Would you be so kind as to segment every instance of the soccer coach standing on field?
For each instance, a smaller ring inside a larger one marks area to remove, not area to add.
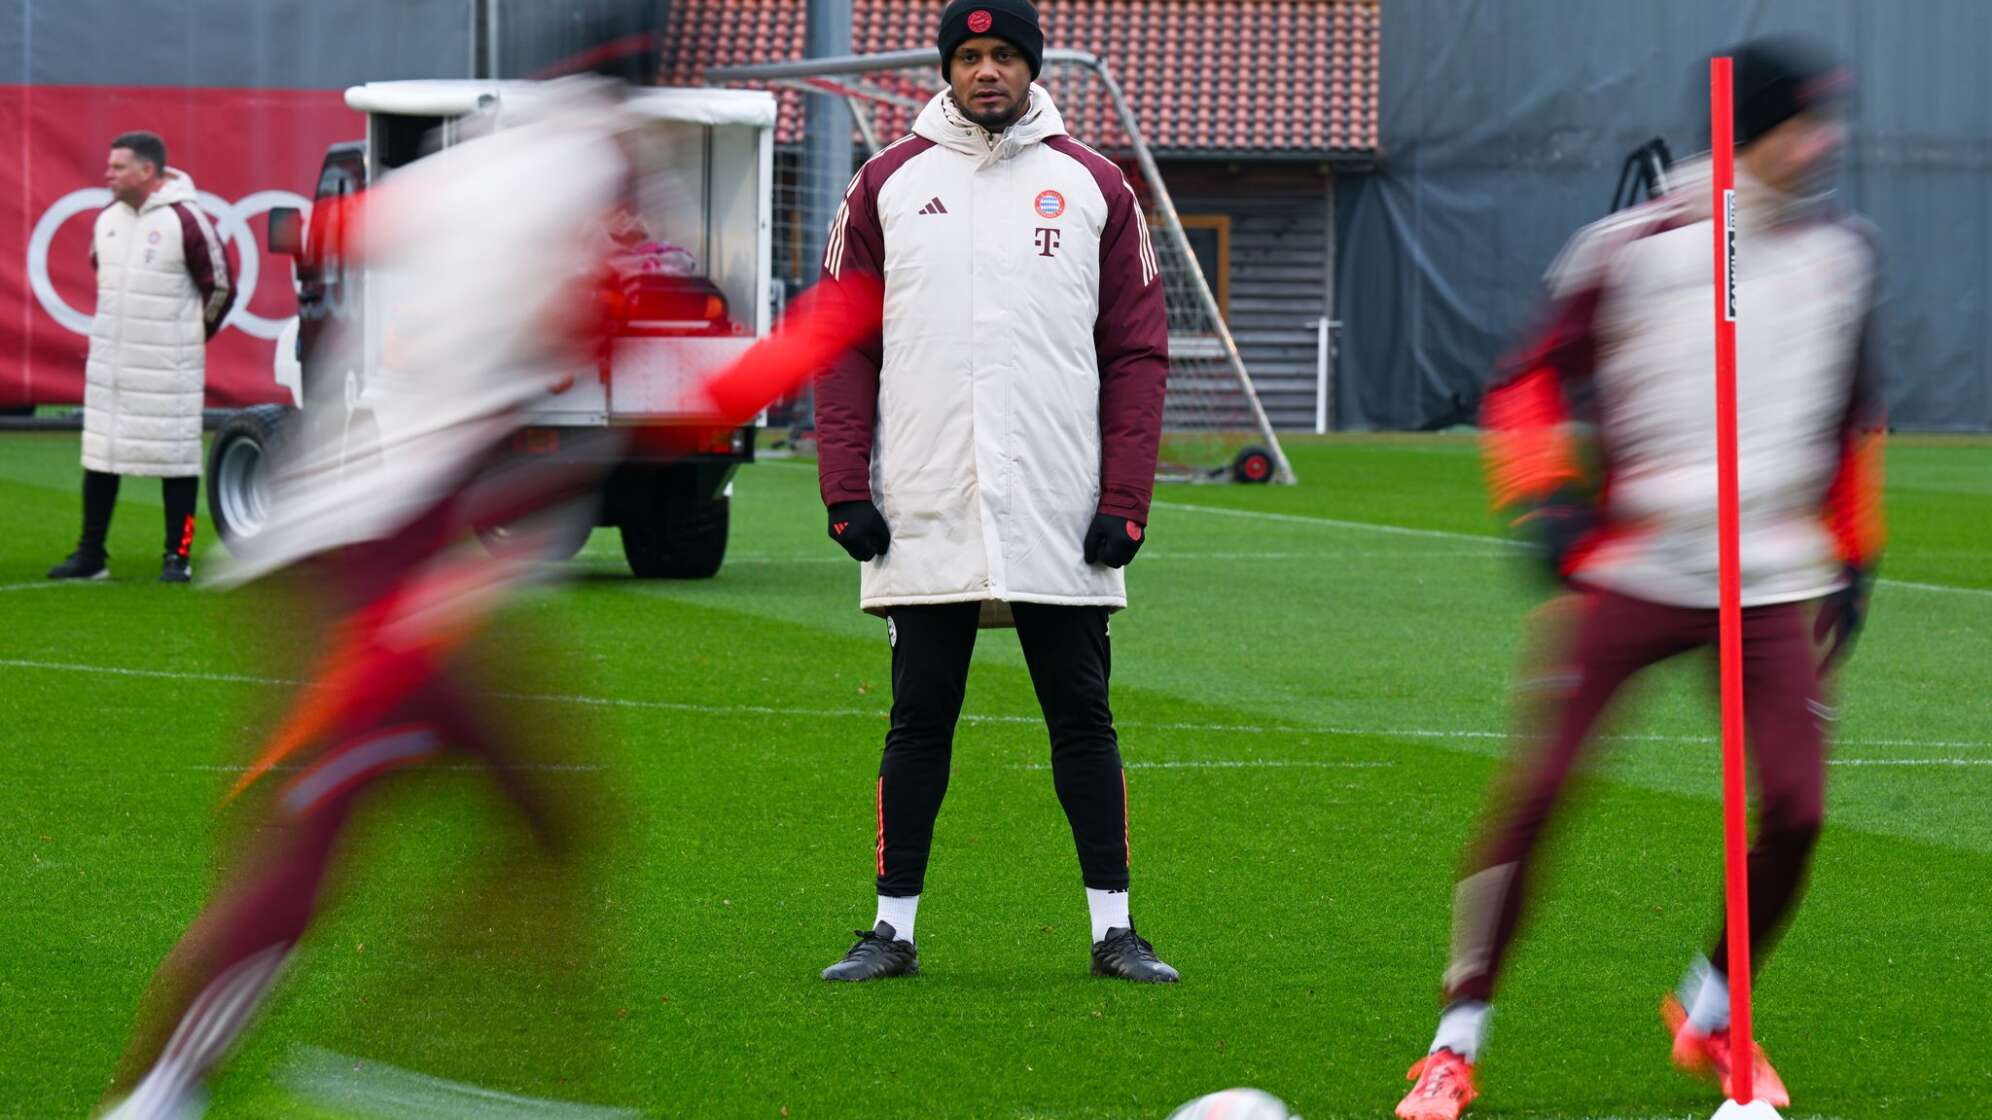
[[[122,475],[159,476],[166,510],[161,582],[188,583],[200,468],[206,344],[220,330],[235,297],[229,263],[213,226],[198,207],[192,178],[168,165],[164,142],[156,134],[141,131],[123,134],[111,141],[105,180],[113,198],[96,219],[90,256],[99,289],[87,360],[82,447],[84,523],[77,550],[48,573],[49,579],[99,579],[108,577],[107,533]]]
[[[1053,781],[1074,835],[1091,912],[1094,974],[1144,981],[1176,981],[1130,920],[1126,784],[1109,706],[1109,613],[1127,605],[1122,569],[1141,546],[1156,466],[1167,372],[1167,327],[1161,278],[1138,199],[1116,165],[1066,135],[1060,113],[1036,78],[1044,46],[1036,11],[1028,0],[955,0],[942,12],[938,41],[947,88],[924,107],[911,133],[883,149],[855,175],[832,226],[824,263],[829,278],[864,271],[883,277],[882,332],[825,372],[816,393],[821,485],[831,536],[862,564],[861,607],[888,619],[894,703],[876,788],[877,922],[823,978],[860,981],[918,972],[914,924],[978,626],[1014,624],[1050,734]]]

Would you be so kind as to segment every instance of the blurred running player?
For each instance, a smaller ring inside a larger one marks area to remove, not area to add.
[[[1549,612],[1567,623],[1538,687],[1535,736],[1516,750],[1455,891],[1451,963],[1444,977],[1445,1009],[1428,1055],[1409,1071],[1415,1085],[1395,1113],[1406,1120],[1453,1120],[1478,1095],[1473,1076],[1500,970],[1521,921],[1538,840],[1614,694],[1642,668],[1716,643],[1718,594],[1709,163],[1683,168],[1664,197],[1581,230],[1551,268],[1544,323],[1487,397],[1484,419],[1493,496],[1571,592]],[[1845,132],[1840,110],[1850,79],[1823,51],[1797,40],[1757,40],[1734,50],[1738,194],[1738,396],[1745,713],[1759,796],[1757,833],[1749,855],[1751,962],[1761,963],[1797,902],[1823,816],[1822,678],[1860,629],[1879,552],[1880,378],[1873,359],[1877,261],[1872,231],[1835,208],[1829,194]],[[1662,1006],[1677,1065],[1729,1087],[1727,946],[1721,937]],[[1789,1096],[1760,1050],[1754,1067],[1757,1095],[1782,1108]],[[1581,466],[1577,433],[1589,428],[1597,444]]]
[[[288,779],[252,810],[260,819],[252,849],[158,970],[113,1092],[115,1120],[198,1116],[204,1081],[242,1031],[313,919],[336,842],[356,809],[388,775],[456,751],[483,764],[547,849],[562,852],[569,815],[533,783],[522,749],[481,714],[465,651],[513,591],[536,574],[569,527],[561,523],[597,486],[608,448],[556,461],[510,459],[501,449],[555,372],[588,364],[602,345],[603,229],[627,195],[626,117],[614,82],[578,77],[548,84],[539,97],[507,105],[512,126],[409,165],[365,199],[365,239],[356,247],[398,307],[393,360],[370,390],[394,484],[344,468],[334,439],[301,432],[303,447],[281,477],[276,519],[222,578],[233,583],[287,572],[301,593],[330,600],[322,661],[230,798],[282,767]],[[876,326],[877,285],[856,281],[805,294],[780,329],[702,387],[714,426],[731,430]],[[495,555],[467,543],[475,526],[506,524],[512,545]],[[702,438],[694,429],[680,435],[688,449]]]

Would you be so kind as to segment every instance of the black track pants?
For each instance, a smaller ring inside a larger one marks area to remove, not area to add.
[[[83,486],[83,529],[77,550],[86,556],[100,558],[106,555],[106,540],[120,485],[121,475],[85,469]],[[198,490],[198,476],[161,478],[161,484],[165,518],[163,553],[189,556],[192,550]]]
[[[921,894],[936,821],[949,779],[952,742],[976,638],[979,602],[893,608],[889,613],[893,692],[891,720],[877,782],[875,858],[878,893],[891,896]],[[1049,732],[1054,785],[1072,830],[1086,887],[1125,890],[1129,881],[1125,780],[1108,700],[1111,661],[1105,608],[1013,604],[1019,638]]]

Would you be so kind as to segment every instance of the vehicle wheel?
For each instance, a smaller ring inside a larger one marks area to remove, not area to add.
[[[726,549],[730,517],[730,499],[723,496],[676,518],[660,510],[641,517],[625,517],[621,527],[623,551],[633,573],[642,578],[703,579],[715,576],[722,564]]]
[[[270,514],[270,483],[274,460],[295,410],[281,405],[257,405],[238,412],[220,426],[211,444],[207,466],[209,514],[219,537],[231,551],[261,532]]]
[[[1232,468],[1232,480],[1243,483],[1269,483],[1274,475],[1275,464],[1270,451],[1255,445],[1242,449],[1235,458]]]

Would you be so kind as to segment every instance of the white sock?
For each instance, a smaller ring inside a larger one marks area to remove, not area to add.
[[[877,911],[874,926],[879,922],[887,923],[893,928],[895,938],[913,942],[915,922],[920,895],[892,896],[879,895],[877,899]]]
[[[1692,962],[1682,985],[1683,993],[1692,992],[1692,1000],[1684,1000],[1690,1023],[1699,1031],[1710,1033],[1727,1028],[1730,1021],[1730,992],[1725,975],[1715,970],[1706,958],[1697,956]]]
[[[1428,1052],[1434,1053],[1441,1049],[1448,1049],[1471,1062],[1476,1062],[1478,1053],[1483,1043],[1487,1020],[1491,1010],[1490,1005],[1481,1001],[1463,1000],[1448,1006],[1443,1013],[1433,1042]]]
[[[1104,940],[1110,928],[1131,928],[1127,890],[1101,890],[1085,888],[1091,921],[1093,943],[1098,943]]]
[[[291,943],[281,941],[235,963],[208,984],[184,1013],[156,1063],[133,1091],[105,1120],[190,1120],[205,1113],[205,1094],[201,1081],[223,1056],[252,1017],[286,959]]]

